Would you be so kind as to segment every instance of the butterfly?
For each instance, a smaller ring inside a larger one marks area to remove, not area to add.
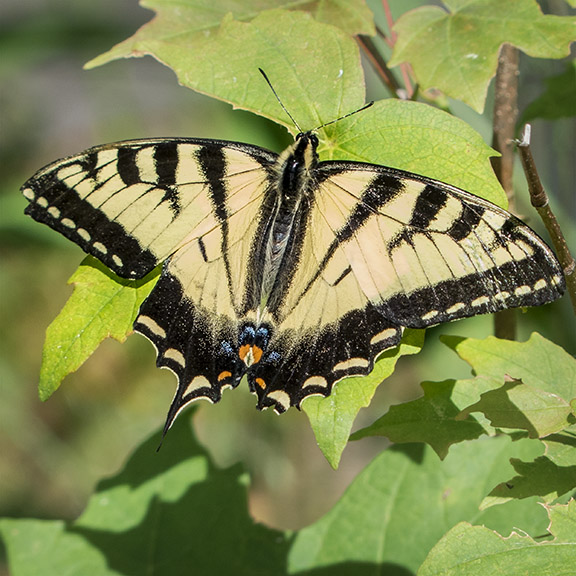
[[[462,318],[512,307],[541,305],[560,297],[565,287],[562,271],[552,251],[529,227],[505,210],[455,187],[416,174],[374,164],[346,161],[318,161],[316,133],[300,132],[292,145],[280,155],[250,144],[206,139],[178,138],[125,141],[96,147],[44,167],[21,188],[29,203],[25,213],[63,234],[123,278],[141,279],[162,263],[161,277],[141,307],[133,328],[156,345],[158,366],[169,368],[178,378],[177,390],[168,413],[165,432],[181,410],[199,397],[218,403],[225,388],[235,388],[245,375],[260,409],[271,407],[280,414],[312,395],[328,396],[336,382],[350,375],[368,375],[380,353],[398,345],[405,327],[423,328]]]

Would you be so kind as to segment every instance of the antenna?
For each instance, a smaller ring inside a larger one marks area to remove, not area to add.
[[[296,121],[284,105],[275,90],[269,79],[264,71],[260,68],[258,68],[261,73],[268,84],[273,93],[280,105],[284,111],[292,121],[300,133],[302,133],[302,130]]]
[[[292,121],[300,133],[304,133],[300,127],[294,118],[287,109],[279,97],[273,86],[271,82],[264,71],[260,68],[257,68],[263,76],[273,93],[280,105],[284,111]],[[358,109],[337,118],[319,126],[313,130],[314,132],[339,121],[349,117],[357,113],[365,110],[373,105],[375,101],[371,101],[359,109]]]
[[[374,101],[370,101],[370,102],[366,104],[362,107],[354,111],[348,113],[336,119],[330,121],[316,128],[315,130],[319,130],[325,127],[340,121],[351,116],[363,111],[370,107],[374,104]]]

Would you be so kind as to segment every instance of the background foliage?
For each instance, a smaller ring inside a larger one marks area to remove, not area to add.
[[[101,142],[158,136],[193,136],[241,140],[280,150],[290,141],[283,127],[178,86],[171,71],[150,59],[120,60],[84,73],[81,65],[132,34],[151,15],[132,2],[51,2],[7,3],[1,25],[3,98],[0,198],[1,299],[0,418],[0,526],[14,575],[69,572],[75,574],[190,573],[220,574],[232,561],[237,574],[369,574],[377,568],[388,574],[496,574],[490,550],[498,554],[504,575],[518,565],[513,553],[522,547],[524,559],[557,574],[574,555],[574,504],[564,504],[576,483],[574,432],[574,323],[564,301],[521,315],[521,341],[536,329],[541,334],[503,356],[518,359],[514,371],[493,361],[501,343],[483,339],[491,333],[491,318],[476,318],[429,330],[422,353],[402,359],[354,424],[359,442],[348,443],[337,472],[322,458],[304,414],[292,411],[281,417],[255,411],[248,391],[238,389],[216,406],[199,405],[193,415],[195,440],[185,417],[156,456],[157,430],[174,389],[173,375],[155,370],[153,347],[137,336],[123,345],[107,340],[46,404],[39,404],[36,391],[45,329],[69,295],[64,285],[83,256],[77,248],[21,215],[26,201],[16,192],[23,181],[44,164]],[[98,64],[134,49],[152,51],[175,70],[181,83],[264,116],[294,130],[253,69],[264,66],[294,117],[306,129],[363,104],[362,73],[349,33],[372,33],[371,15],[363,4],[328,2],[290,3],[310,12],[259,12],[284,5],[279,1],[262,2],[231,20],[223,1],[221,13],[202,11],[204,2],[190,2],[195,9],[175,17],[168,2],[149,2],[163,17],[91,64]],[[486,147],[464,122],[421,104],[385,100],[370,110],[322,133],[323,157],[365,159],[425,173],[497,199],[500,193],[488,166]],[[438,36],[419,46],[409,36],[393,59],[409,59],[424,88],[433,86],[471,105],[477,112],[455,100],[437,100],[490,141],[491,89],[484,98],[500,39],[486,38],[486,14],[497,13],[489,0],[446,2],[447,12],[429,6],[424,13],[403,16],[397,27],[415,29],[409,18],[435,18]],[[534,155],[570,243],[575,246],[574,165],[572,63],[521,58],[520,106],[534,126]],[[508,39],[533,56],[559,58],[574,35],[565,2],[542,3],[547,16],[536,15],[536,3],[524,0],[522,16],[535,26],[520,25]],[[448,28],[457,34],[475,26],[473,58],[452,62],[450,73],[420,74],[418,58],[447,61],[446,45],[439,40]],[[333,466],[346,444],[348,427],[335,426],[319,434],[315,432]],[[531,52],[539,25],[559,44],[545,53]],[[390,97],[367,66],[368,99]],[[522,177],[518,177],[519,212],[539,227],[523,196]],[[395,18],[425,2],[389,2]],[[380,2],[371,2],[378,26],[387,28]],[[44,376],[55,378],[46,395],[58,385],[55,371],[44,365]],[[482,340],[442,339],[438,335],[457,334]],[[142,556],[142,542],[153,543],[154,554]],[[261,64],[263,40],[274,46]],[[389,440],[430,444],[399,444],[383,452]],[[311,420],[321,407],[306,408]],[[317,421],[324,426],[331,420],[321,413]],[[196,48],[211,58],[194,58]],[[278,35],[280,21],[290,33]],[[503,387],[505,373],[515,379]],[[345,404],[359,395],[344,394]]]

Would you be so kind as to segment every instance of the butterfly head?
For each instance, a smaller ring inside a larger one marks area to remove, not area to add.
[[[314,169],[318,162],[318,156],[317,152],[318,142],[317,136],[311,132],[300,132],[296,137],[294,144],[285,150],[280,157],[276,167],[278,171],[279,183],[280,189],[287,192],[292,192],[303,189],[303,184],[308,181],[310,172]]]
[[[302,141],[315,148],[317,148],[319,141],[316,135],[312,130],[307,132],[301,132],[296,135],[295,140],[297,142]]]
[[[319,144],[318,136],[312,131],[307,132],[301,132],[297,134],[294,145],[292,149],[292,153],[294,157],[302,161],[305,166],[309,168],[315,166],[318,161],[317,149]]]

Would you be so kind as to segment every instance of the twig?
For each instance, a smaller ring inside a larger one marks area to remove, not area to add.
[[[535,207],[543,222],[551,238],[559,261],[562,267],[566,280],[567,290],[571,300],[573,309],[576,315],[576,263],[569,249],[563,234],[556,218],[549,205],[547,194],[543,187],[531,152],[530,143],[531,128],[528,123],[523,130],[521,140],[517,141],[519,153],[529,189],[531,204]]]
[[[386,85],[392,94],[396,97],[400,98],[403,91],[393,73],[388,67],[386,62],[376,47],[372,38],[364,35],[358,35],[357,40],[360,46],[369,60],[378,75]]]
[[[394,96],[403,99],[409,100],[413,98],[414,90],[412,84],[409,64],[405,62],[399,65],[400,72],[404,83],[404,88],[402,88],[393,73],[391,72],[382,56],[375,46],[371,38],[362,35],[358,37],[358,41],[371,63],[377,73],[387,86]],[[376,27],[377,35],[387,44],[390,49],[393,49],[397,39],[397,36],[393,29],[394,23],[389,4],[387,0],[382,1],[383,6],[389,31],[388,35],[378,27]]]
[[[500,51],[495,82],[495,94],[492,145],[502,156],[491,158],[492,167],[508,198],[509,210],[513,211],[514,205],[512,175],[513,177],[514,151],[514,131],[518,113],[517,109],[518,87],[518,50],[510,45],[504,44]],[[496,337],[512,340],[516,338],[516,310],[508,309],[494,314],[494,333]]]
[[[396,41],[397,36],[393,29],[394,24],[394,20],[392,16],[391,11],[389,4],[387,0],[383,0],[382,4],[385,13],[386,19],[390,33],[390,47],[393,47]]]

